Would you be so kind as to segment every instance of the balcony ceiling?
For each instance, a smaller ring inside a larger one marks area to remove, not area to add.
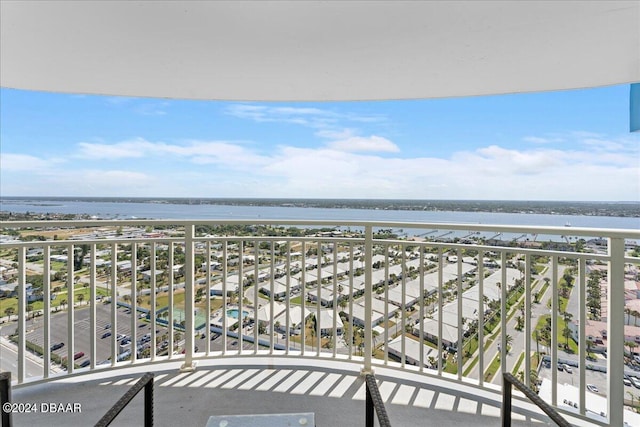
[[[640,81],[640,1],[456,1],[420,1],[402,2],[380,1],[242,1],[85,1],[16,2],[1,1],[0,68],[1,87],[60,92],[168,98],[246,100],[355,100],[433,98],[584,88]]]

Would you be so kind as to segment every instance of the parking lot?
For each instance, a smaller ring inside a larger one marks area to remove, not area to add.
[[[100,304],[96,304],[96,364],[106,361],[111,357],[111,349],[112,341],[115,335],[117,345],[126,337],[130,340],[132,336],[131,311],[124,307],[117,307],[115,325],[113,325],[111,316],[112,304]],[[89,364],[90,350],[90,309],[75,307],[74,312],[74,345],[72,351],[74,355],[76,365]],[[68,322],[68,312],[61,311],[51,315],[50,326],[50,345],[53,349],[52,353],[66,359],[69,351]],[[29,324],[26,340],[43,348],[44,341],[43,318],[36,318]],[[146,335],[151,333],[151,323],[146,320],[136,316],[135,323],[135,332],[137,341]],[[159,326],[155,329],[159,337],[167,332],[167,327]]]
[[[588,384],[594,385],[598,390],[597,394],[606,397],[608,393],[607,377],[606,373],[587,369],[585,372],[585,380],[586,384],[583,386],[586,388]],[[576,367],[570,367],[571,373],[567,372],[565,369],[561,370],[557,370],[557,378],[558,384],[569,384],[576,387],[580,387],[579,369]],[[640,388],[637,388],[632,385],[624,385],[624,392],[625,398],[629,398],[627,392],[631,393],[635,396],[640,396]],[[539,378],[551,380],[551,367],[547,368],[543,363],[539,373]],[[638,383],[640,386],[640,379]],[[640,377],[640,372],[638,376]]]

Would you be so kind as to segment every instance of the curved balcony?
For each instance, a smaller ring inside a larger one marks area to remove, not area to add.
[[[638,230],[438,224],[317,221],[140,221],[74,221],[2,222],[3,233],[17,236],[0,247],[5,276],[14,287],[3,298],[2,370],[13,370],[15,401],[49,401],[64,392],[65,402],[76,398],[99,413],[116,401],[122,386],[148,370],[159,372],[157,419],[178,421],[187,413],[201,426],[213,414],[283,412],[308,407],[325,421],[341,426],[360,410],[350,406],[365,399],[361,372],[375,372],[393,425],[413,424],[426,418],[495,424],[500,412],[501,372],[512,372],[576,425],[634,425],[637,415],[624,407],[634,387],[626,385],[625,373],[634,373],[633,349],[626,327],[637,319],[625,306],[625,284],[637,284],[639,258],[631,256],[640,238]],[[546,416],[516,393],[513,407],[515,423],[546,422]],[[16,416],[16,421],[39,420],[42,414]]]

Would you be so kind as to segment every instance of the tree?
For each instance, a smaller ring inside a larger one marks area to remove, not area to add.
[[[78,293],[77,296],[77,301],[80,303],[82,303],[84,299],[84,294],[82,293]]]
[[[571,330],[568,326],[568,324],[566,324],[566,325],[562,331],[562,335],[566,340],[565,345],[565,349],[568,350],[569,348],[569,338],[571,338],[572,334]]]
[[[626,341],[625,344],[629,349],[629,357],[632,358],[633,358],[634,352],[634,348],[638,346],[637,345],[634,341]]]
[[[534,295],[534,303],[540,303],[540,291],[535,291],[533,295]]]
[[[437,361],[434,356],[429,356],[428,359],[429,367],[433,369],[434,369],[438,366],[436,366]]]
[[[588,355],[591,351],[591,347],[593,346],[594,342],[593,340],[589,339],[587,339],[586,342],[587,349],[587,353]]]
[[[510,352],[511,347],[513,342],[513,338],[511,335],[507,334],[505,337],[506,349],[507,352]]]
[[[13,307],[7,307],[4,311],[5,315],[8,316],[8,320],[11,320],[11,316],[15,313],[15,308]]]
[[[535,391],[537,391],[537,387],[539,376],[538,378],[538,373],[537,369],[531,369],[529,374],[529,378],[531,386]]]

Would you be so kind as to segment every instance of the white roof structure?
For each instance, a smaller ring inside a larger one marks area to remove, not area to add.
[[[451,97],[585,88],[640,81],[640,3],[636,1],[441,1],[346,1],[342,2],[308,1],[289,2],[271,1],[189,1],[1,2],[0,67],[1,87],[59,92],[188,99],[266,100],[270,101],[400,99]]]
[[[320,311],[320,316],[318,324],[320,325],[321,330],[333,330],[334,314],[333,310],[329,309],[330,310],[324,309]],[[339,330],[344,327],[342,320],[339,315],[336,315],[335,320],[336,324],[336,328]],[[315,311],[311,311],[311,314],[316,314]]]
[[[419,365],[420,359],[420,352],[423,352],[423,362],[426,366],[429,362],[429,356],[434,357],[437,361],[438,357],[438,351],[430,346],[421,343],[407,335],[405,341],[404,355],[406,363],[414,365]],[[388,352],[399,358],[402,358],[402,334],[388,343]]]
[[[304,320],[312,313],[308,308],[304,308],[304,316],[302,316],[303,310],[302,306],[291,306],[289,310],[289,328],[295,328],[302,324]],[[287,323],[287,317],[286,306],[284,311],[274,319],[274,324],[279,323],[283,328]]]
[[[257,316],[259,321],[263,322],[268,323],[270,322],[272,318],[276,318],[286,310],[286,305],[273,301],[273,313],[271,313],[271,307],[270,303],[266,303],[259,308],[257,312]]]

